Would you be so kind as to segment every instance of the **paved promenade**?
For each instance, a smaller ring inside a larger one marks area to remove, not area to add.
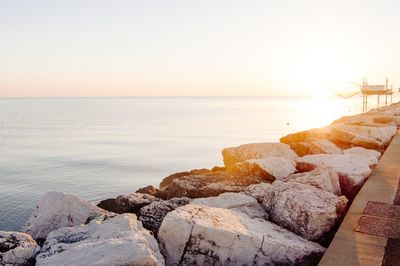
[[[319,265],[345,266],[350,265],[400,265],[400,195],[399,188],[400,166],[400,137],[399,132],[394,138],[371,175],[354,200],[344,220],[336,234],[330,246],[321,261]]]

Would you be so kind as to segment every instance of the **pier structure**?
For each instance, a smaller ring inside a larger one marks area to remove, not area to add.
[[[380,95],[384,95],[385,97],[385,107],[388,103],[388,96],[390,96],[390,105],[392,102],[393,89],[393,85],[389,88],[388,82],[388,78],[386,78],[386,84],[384,85],[368,85],[368,83],[365,79],[361,87],[361,92],[363,96],[363,112],[367,111],[368,105],[368,96],[372,95],[376,95],[377,97],[377,107],[379,107],[380,101]]]

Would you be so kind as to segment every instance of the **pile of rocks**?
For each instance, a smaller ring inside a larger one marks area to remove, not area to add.
[[[224,166],[178,173],[165,177],[158,188],[149,186],[132,193],[101,201],[97,206],[72,195],[56,192],[50,192],[43,195],[22,232],[0,232],[0,265],[126,265],[272,265],[276,264],[295,265],[315,265],[319,261],[345,214],[347,209],[400,126],[400,103],[365,113],[365,114],[342,118],[323,128],[300,132],[283,137],[280,143],[256,143],[227,148],[222,151]]]

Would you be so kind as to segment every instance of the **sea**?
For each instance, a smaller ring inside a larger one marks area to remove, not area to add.
[[[357,96],[347,99],[336,97],[135,97],[113,98],[0,98],[0,230],[20,230],[27,220],[41,195],[49,191],[60,191],[73,194],[92,202],[96,203],[103,199],[132,192],[143,186],[152,185],[157,186],[163,178],[173,173],[198,168],[209,168],[223,165],[221,150],[226,147],[256,142],[276,142],[281,137],[289,133],[327,125],[341,116],[356,114],[362,112],[362,98]],[[377,106],[374,101],[370,107]]]

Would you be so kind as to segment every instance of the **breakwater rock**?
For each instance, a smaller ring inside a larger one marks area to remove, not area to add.
[[[97,206],[75,196],[57,192],[45,193],[38,203],[22,232],[0,232],[0,265],[92,265],[287,265],[316,265],[328,246],[331,238],[340,224],[350,204],[374,168],[400,126],[400,103],[363,114],[343,117],[325,127],[290,134],[281,138],[279,143],[253,143],[223,149],[222,154],[224,166],[210,169],[197,169],[173,174],[164,178],[158,187],[148,186],[129,194],[103,200]]]

